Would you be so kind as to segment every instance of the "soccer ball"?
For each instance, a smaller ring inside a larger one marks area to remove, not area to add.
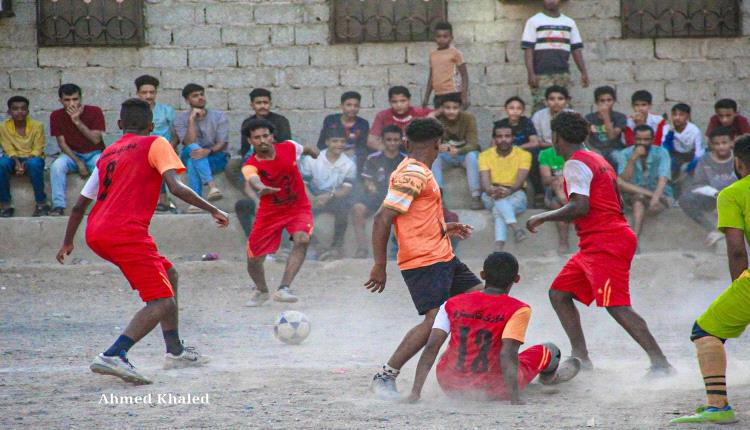
[[[311,325],[309,320],[306,315],[298,311],[284,311],[277,318],[274,327],[274,333],[277,339],[288,344],[299,344],[305,340],[309,334],[311,329]]]

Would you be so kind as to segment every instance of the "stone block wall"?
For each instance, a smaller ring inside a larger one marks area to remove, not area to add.
[[[272,89],[276,109],[289,117],[296,139],[314,143],[323,117],[337,109],[341,92],[354,89],[363,94],[363,117],[372,119],[376,111],[387,107],[387,87],[400,84],[409,86],[418,105],[427,79],[427,58],[433,42],[329,45],[329,4],[324,0],[206,0],[161,0],[146,5],[146,48],[40,48],[36,46],[35,0],[14,0],[15,17],[0,19],[0,100],[19,93],[31,99],[34,116],[47,121],[50,111],[59,107],[55,88],[62,82],[76,82],[84,88],[84,101],[101,106],[106,112],[109,142],[117,136],[116,120],[119,103],[134,94],[133,78],[145,72],[161,79],[160,99],[181,109],[186,108],[179,91],[188,81],[206,85],[208,101],[212,107],[229,111],[232,128],[232,145],[237,145],[240,122],[249,113],[249,91],[258,85]],[[563,10],[577,21],[584,39],[592,87],[607,83],[616,86],[621,99],[617,109],[628,113],[631,92],[645,87],[655,95],[655,111],[662,112],[679,100],[694,106],[694,121],[704,127],[717,97],[734,97],[745,107],[750,106],[750,2],[743,2],[745,37],[724,39],[622,39],[618,0],[569,0]],[[502,104],[507,97],[517,94],[529,100],[520,41],[524,20],[539,10],[541,2],[503,2],[496,0],[450,0],[449,19],[454,25],[456,46],[463,51],[469,64],[473,112],[478,116],[482,141],[486,145],[492,120],[503,117]],[[575,86],[571,89],[576,110],[589,112],[592,104],[592,90]]]

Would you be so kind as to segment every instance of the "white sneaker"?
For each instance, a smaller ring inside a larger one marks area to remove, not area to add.
[[[212,201],[214,201],[219,200],[223,198],[223,194],[219,189],[214,187],[210,189],[207,195],[207,200]]]
[[[210,361],[210,357],[206,356],[200,354],[195,347],[183,345],[183,352],[179,355],[174,355],[170,353],[165,353],[164,369],[168,369],[190,367],[196,367],[204,365]]]
[[[118,377],[127,382],[139,385],[151,384],[152,381],[140,374],[130,362],[125,357],[115,356],[106,356],[100,353],[93,361],[89,367],[92,372],[104,375],[110,375]]]
[[[277,290],[273,295],[273,300],[280,302],[293,303],[298,301],[298,297],[292,294],[288,287],[282,287]]]
[[[402,396],[398,391],[395,378],[389,377],[378,372],[373,378],[373,380],[370,386],[371,391],[378,397],[383,400],[395,401],[400,400]]]
[[[256,289],[252,292],[251,297],[245,304],[245,306],[250,307],[258,307],[262,305],[269,300],[270,296],[269,292],[262,292]]]

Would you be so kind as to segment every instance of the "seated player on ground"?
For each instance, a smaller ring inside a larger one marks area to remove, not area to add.
[[[570,380],[579,372],[581,364],[580,360],[572,357],[560,364],[560,349],[552,343],[534,345],[519,353],[519,348],[525,341],[525,336],[531,313],[530,306],[508,295],[511,289],[520,279],[518,262],[513,255],[505,252],[495,252],[486,259],[480,275],[485,282],[484,290],[467,293],[450,298],[440,307],[427,343],[418,364],[413,388],[408,400],[413,402],[419,399],[425,381],[445,340],[450,336],[448,348],[439,361],[436,374],[440,386],[448,394],[493,399],[510,400],[512,404],[524,404],[519,393],[539,374],[542,384],[554,384]]]
[[[729,404],[727,394],[726,374],[727,358],[724,344],[726,340],[739,337],[750,323],[750,275],[746,242],[750,242],[750,226],[748,220],[750,205],[750,147],[750,136],[744,136],[736,140],[734,153],[736,170],[740,179],[720,192],[718,199],[718,227],[726,237],[728,259],[732,284],[708,308],[696,321],[692,330],[691,339],[695,344],[700,369],[705,385],[707,397],[707,405],[699,407],[694,415],[672,419],[672,423],[730,423],[736,421],[735,413]]]
[[[57,255],[58,262],[63,263],[65,257],[73,251],[73,240],[85,213],[92,200],[96,202],[87,220],[86,241],[93,252],[119,268],[146,305],[136,313],[125,330],[108,350],[98,355],[89,367],[95,373],[115,376],[135,384],[151,384],[150,380],[139,373],[126,357],[130,348],[160,324],[167,349],[163,368],[198,366],[209,360],[193,347],[185,345],[179,337],[178,327],[177,286],[178,275],[171,262],[161,255],[148,231],[159,197],[162,181],[166,182],[169,191],[178,198],[210,213],[220,227],[226,227],[229,222],[227,214],[213,206],[180,182],[177,175],[184,172],[185,168],[169,142],[161,136],[149,136],[153,130],[152,112],[148,102],[138,99],[129,99],[123,103],[118,124],[125,134],[119,140],[104,150],[70,215],[63,244]]]

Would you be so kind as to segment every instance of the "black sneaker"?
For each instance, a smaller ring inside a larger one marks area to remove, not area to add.
[[[0,217],[5,218],[9,218],[13,216],[14,212],[14,208],[7,208],[3,209],[0,209]]]
[[[401,396],[397,389],[395,378],[384,375],[382,373],[378,373],[374,376],[370,387],[371,391],[383,400],[400,400]]]
[[[48,216],[50,211],[50,205],[46,203],[42,204],[37,204],[35,210],[32,215],[33,217]]]

